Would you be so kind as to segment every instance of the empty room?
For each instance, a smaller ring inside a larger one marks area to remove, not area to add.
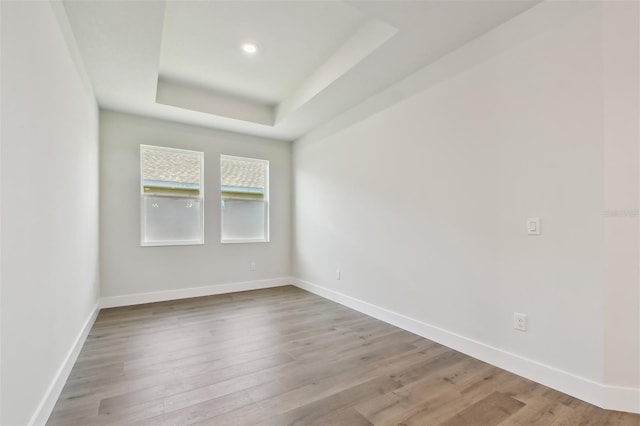
[[[640,426],[640,2],[636,0],[1,0],[0,5],[0,425],[206,425],[225,426],[344,425],[482,426],[539,425]]]

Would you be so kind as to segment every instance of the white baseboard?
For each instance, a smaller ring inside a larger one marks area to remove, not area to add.
[[[91,312],[80,331],[73,344],[42,399],[35,412],[29,421],[29,425],[45,425],[59,397],[73,367],[100,310],[99,301],[94,307]]]
[[[170,290],[106,297],[101,298],[100,303],[100,308],[108,308],[141,304],[213,295],[268,288],[289,285],[293,285],[294,279],[291,277],[281,277],[279,278],[230,283]]]
[[[333,290],[291,277],[222,284],[191,288],[101,298],[91,312],[30,421],[29,425],[44,425],[51,413],[87,337],[101,309],[106,308],[235,292],[291,285],[301,288],[388,323],[444,345],[486,362],[606,409],[636,413],[640,413],[640,389],[605,385],[503,350],[383,308]]]
[[[604,385],[604,402],[603,407],[611,410],[622,411],[640,414],[640,389],[627,387],[613,386]]]
[[[298,287],[380,320],[396,326],[498,367],[603,408],[613,410],[640,413],[640,389],[608,386],[568,372],[472,339],[389,310],[327,288],[299,279],[294,279],[293,283]]]
[[[227,293],[283,286],[293,284],[294,279],[290,277],[222,284],[200,287],[109,297],[99,299],[77,337],[35,412],[29,421],[29,425],[45,425],[58,399],[81,350],[92,327],[101,309],[106,308],[139,304]]]

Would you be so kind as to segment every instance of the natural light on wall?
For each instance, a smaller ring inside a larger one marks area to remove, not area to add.
[[[141,246],[204,244],[203,223],[203,153],[201,152],[151,146],[140,145],[141,169]]]
[[[221,193],[221,243],[232,243],[269,242],[269,214],[268,191],[269,162],[264,160],[222,155],[220,161]]]

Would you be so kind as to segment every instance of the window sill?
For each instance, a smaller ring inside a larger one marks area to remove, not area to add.
[[[255,243],[268,243],[270,239],[234,239],[232,240],[220,240],[221,244],[236,244]]]
[[[141,242],[140,245],[142,247],[152,247],[171,246],[175,246],[198,245],[204,245],[204,241],[200,240],[196,241],[173,241],[151,242]]]

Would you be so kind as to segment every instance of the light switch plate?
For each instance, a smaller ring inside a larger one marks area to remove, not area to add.
[[[538,217],[530,217],[528,218],[527,219],[527,234],[530,235],[539,235],[541,234],[540,225],[540,218]]]

